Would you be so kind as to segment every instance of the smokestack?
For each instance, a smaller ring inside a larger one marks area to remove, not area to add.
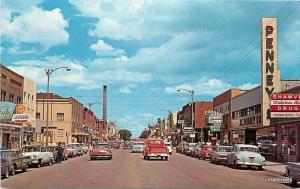
[[[103,119],[105,128],[106,130],[107,122],[107,86],[105,85],[103,85]]]

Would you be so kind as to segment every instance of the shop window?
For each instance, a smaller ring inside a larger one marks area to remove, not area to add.
[[[63,129],[58,129],[57,132],[57,136],[59,137],[63,137],[64,136],[64,132]]]
[[[64,113],[57,113],[57,121],[64,121]]]
[[[9,102],[12,102],[13,104],[14,100],[14,94],[11,94],[10,92],[9,97]]]
[[[18,96],[17,97],[17,104],[21,104],[21,102],[22,98]]]
[[[296,155],[296,127],[292,125],[288,125],[286,126],[282,126],[282,137],[281,135],[282,153],[284,157],[285,155],[285,158],[288,158],[289,155]]]
[[[1,101],[5,101],[6,97],[6,91],[2,90],[1,91]]]

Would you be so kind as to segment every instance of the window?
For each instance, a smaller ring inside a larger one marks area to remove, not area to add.
[[[36,114],[36,119],[40,119],[40,113],[38,111]]]
[[[57,121],[64,121],[64,113],[57,113]]]
[[[21,104],[21,102],[22,98],[18,96],[17,97],[17,104]]]
[[[11,94],[10,92],[9,97],[9,102],[12,102],[13,104],[14,98],[14,94]]]
[[[1,91],[1,101],[5,101],[6,97],[6,91],[2,90]]]
[[[26,92],[24,92],[24,100],[26,97]]]
[[[63,137],[64,136],[64,132],[63,129],[58,129],[57,134],[58,137]]]
[[[3,74],[1,74],[1,79],[6,80],[7,76]]]

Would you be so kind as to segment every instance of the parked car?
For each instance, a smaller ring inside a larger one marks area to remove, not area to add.
[[[56,161],[57,155],[57,153],[56,146],[47,146],[46,148],[48,152],[54,153],[53,154],[54,161]]]
[[[123,145],[123,149],[132,149],[132,143],[129,141],[125,141]]]
[[[229,153],[227,156],[227,165],[229,166],[233,166],[234,168],[238,168],[239,166],[244,165],[248,167],[255,166],[260,170],[264,169],[262,168],[265,164],[265,158],[259,153],[259,149],[257,146],[251,145],[242,144],[238,144],[234,146],[233,152]]]
[[[81,147],[84,153],[87,154],[89,151],[89,147],[85,144],[83,143],[79,143],[79,144]]]
[[[179,153],[183,153],[183,149],[184,149],[186,144],[188,143],[185,142],[183,142],[179,144],[176,148],[176,152]]]
[[[82,156],[84,154],[84,150],[83,149],[79,143],[71,143],[68,145],[72,145],[72,148],[75,149],[76,155],[77,156]]]
[[[232,152],[233,148],[232,146],[217,146],[213,152],[211,154],[211,161],[216,164],[222,163],[220,162],[226,163],[227,159],[227,155]]]
[[[145,143],[145,147],[143,153],[144,159],[147,160],[148,160],[153,157],[157,158],[161,158],[163,160],[167,161],[169,157],[168,147],[167,149],[166,145],[165,147],[164,140],[158,139],[147,139]]]
[[[116,149],[120,149],[120,142],[116,141],[111,141],[113,142],[110,142],[111,147]]]
[[[171,142],[165,142],[165,145],[168,149],[169,154],[171,155],[173,151],[172,147]]]
[[[190,155],[190,153],[193,149],[196,144],[197,143],[187,143],[189,144],[185,147],[184,152],[185,155]]]
[[[6,178],[8,178],[11,172],[11,169],[12,167],[10,162],[7,158],[1,157],[1,177]]]
[[[202,145],[202,143],[200,142],[196,144],[193,148],[190,153],[190,156],[195,157],[195,158],[198,157],[198,153],[201,149]]]
[[[40,167],[45,164],[52,165],[54,161],[54,157],[52,152],[47,151],[46,147],[41,145],[30,145],[22,148],[23,154],[25,156],[30,156],[32,160],[32,165],[34,165],[39,168]]]
[[[32,160],[30,157],[31,156],[24,156],[22,155],[22,151],[18,150],[1,150],[0,153],[1,153],[1,157],[5,158],[9,160],[11,165],[11,173],[12,175],[15,174],[15,171],[20,170],[21,170],[24,172],[26,171],[28,166],[31,164]]]
[[[66,145],[65,146],[65,150],[68,157],[68,158],[72,158],[77,156],[77,151],[73,145],[68,144]]]
[[[198,159],[202,159],[205,160],[206,158],[210,159],[212,153],[215,147],[210,145],[204,145],[198,152]]]
[[[132,147],[132,153],[139,152],[141,152],[142,153],[144,149],[145,145],[144,142],[133,142]]]
[[[111,148],[110,144],[106,143],[97,143],[99,144],[95,144],[92,149],[91,149],[89,153],[90,159],[91,160],[97,159],[99,158],[103,158],[111,160],[113,156],[111,149]]]
[[[298,162],[288,162],[286,167],[286,171],[287,175],[291,180],[291,185],[296,185],[299,180],[300,182],[300,163]]]

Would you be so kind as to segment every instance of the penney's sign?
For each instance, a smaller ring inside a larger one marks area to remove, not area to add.
[[[278,58],[277,35],[277,18],[264,18],[262,19],[261,54],[261,81],[262,97],[263,101],[262,106],[262,113],[263,125],[269,125],[270,107],[270,98],[272,94],[280,91],[280,73],[278,69]]]

